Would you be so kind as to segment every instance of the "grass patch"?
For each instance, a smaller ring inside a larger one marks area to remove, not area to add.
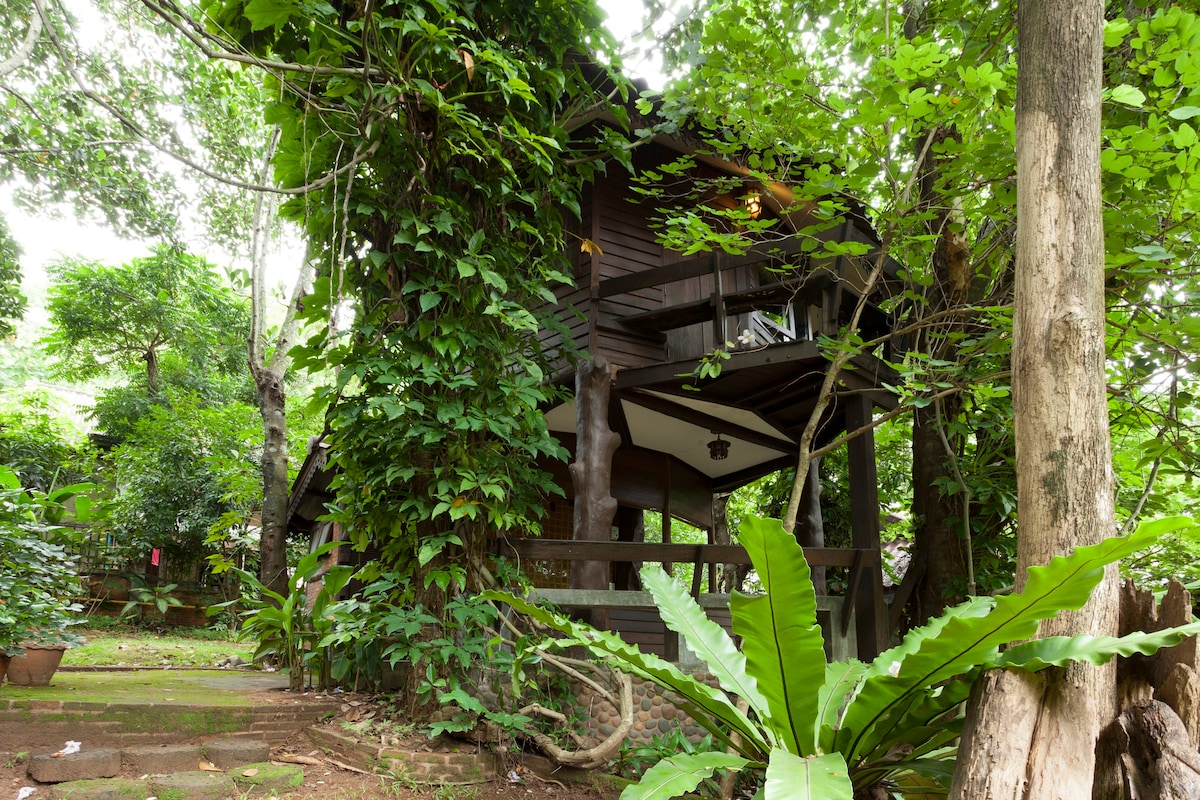
[[[130,666],[210,667],[234,654],[248,662],[255,648],[255,642],[234,642],[227,633],[203,629],[204,638],[198,638],[179,629],[167,634],[132,629],[120,630],[72,630],[85,638],[87,644],[66,650],[62,662],[64,666]]]
[[[174,706],[217,707],[254,707],[258,702],[254,692],[285,684],[286,680],[256,672],[224,671],[192,671],[171,669],[122,672],[65,672],[61,670],[54,675],[49,686],[17,686],[6,683],[0,691],[4,701],[30,701],[43,700],[141,705],[153,708],[150,712],[142,710],[122,712],[128,714],[147,714],[147,726],[164,715],[163,709]],[[184,714],[183,709],[167,713],[168,717]],[[49,719],[45,710],[38,712],[41,719]],[[192,708],[185,713],[200,713]]]

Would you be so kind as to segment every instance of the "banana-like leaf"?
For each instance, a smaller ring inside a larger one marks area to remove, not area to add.
[[[680,634],[694,654],[705,663],[723,689],[744,698],[760,719],[765,719],[769,712],[767,703],[758,689],[754,678],[747,674],[746,658],[722,627],[708,618],[704,611],[678,583],[657,566],[647,566],[641,572],[642,585],[653,595],[663,620],[667,627]]]
[[[781,749],[770,752],[770,758],[765,777],[764,800],[852,800],[853,790],[844,758],[838,752],[806,758]]]
[[[724,769],[739,770],[754,762],[736,755],[719,752],[708,752],[695,754],[682,754],[664,759],[646,771],[639,782],[626,787],[620,795],[620,800],[667,800],[692,791],[715,770]]]
[[[1014,667],[1032,671],[1036,671],[1052,666],[1063,666],[1072,662],[1086,662],[1096,665],[1103,665],[1117,655],[1127,657],[1134,654],[1150,655],[1162,648],[1175,646],[1185,637],[1200,634],[1200,621],[1189,624],[1152,633],[1136,632],[1122,637],[1094,636],[1087,635],[1048,637],[1016,645],[1000,655],[995,664],[1000,667]]]
[[[933,749],[952,738],[954,734],[946,735],[947,730],[956,730],[961,727],[961,720],[946,718],[969,697],[973,679],[951,680],[929,691],[914,694],[909,702],[896,704],[876,725],[878,743],[872,751],[864,754],[864,760],[868,762],[882,758],[895,745],[912,745],[914,756]]]
[[[752,597],[737,593],[730,599],[734,630],[742,637],[747,666],[768,706],[767,713],[759,712],[760,718],[791,753],[804,756],[816,754],[819,694],[825,675],[825,655],[822,635],[816,619],[816,601],[808,564],[796,539],[786,532],[779,521],[749,516],[739,527],[738,541],[745,547],[766,593]]]
[[[970,601],[947,613],[947,618],[934,635],[922,637],[915,652],[905,653],[899,661],[882,662],[888,653],[882,654],[872,665],[860,691],[843,716],[841,728],[835,735],[837,750],[845,754],[849,763],[858,763],[863,755],[874,750],[888,733],[876,726],[898,706],[909,704],[912,695],[976,667],[994,663],[1001,645],[1035,636],[1041,620],[1051,618],[1064,609],[1079,609],[1088,599],[1093,589],[1102,580],[1105,566],[1150,545],[1163,532],[1191,523],[1186,517],[1146,524],[1127,537],[1114,537],[1091,546],[1078,548],[1071,555],[1054,558],[1048,565],[1030,568],[1023,592],[995,598],[991,612],[978,617],[979,607]]]
[[[866,675],[867,665],[855,659],[850,659],[843,662],[837,661],[827,664],[825,671],[825,678],[818,697],[818,715],[814,722],[819,734],[819,744],[824,751],[829,752],[834,750],[834,733],[841,728],[841,718],[857,694]]]
[[[724,692],[683,673],[672,664],[652,654],[643,653],[636,646],[628,644],[612,633],[601,631],[531,603],[510,593],[489,590],[482,593],[480,597],[508,604],[519,612],[563,633],[623,670],[676,693],[682,699],[676,704],[725,746],[732,746],[729,731],[736,731],[741,737],[741,744],[736,749],[749,757],[767,753],[771,749],[762,731],[739,710]]]

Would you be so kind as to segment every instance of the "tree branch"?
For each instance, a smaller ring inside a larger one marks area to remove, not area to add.
[[[291,195],[302,195],[323,188],[371,157],[380,146],[380,140],[376,140],[362,150],[357,149],[354,155],[346,164],[314,181],[299,187],[291,188],[254,184],[228,177],[206,167],[156,140],[135,121],[85,83],[59,39],[53,32],[51,27],[47,25],[46,29],[63,65],[84,96],[101,107],[111,115],[124,127],[148,145],[172,159],[197,172],[223,184],[252,191]],[[35,7],[46,23],[46,12],[41,0],[34,0]]]
[[[35,13],[31,15],[29,26],[24,39],[11,56],[0,63],[0,78],[14,71],[27,61],[30,57],[43,28],[44,20],[40,13]]]

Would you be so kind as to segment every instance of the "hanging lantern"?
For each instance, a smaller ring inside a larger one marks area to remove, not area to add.
[[[720,434],[717,432],[717,438],[707,443],[711,459],[717,461],[726,459],[728,457],[730,448],[730,442],[722,439]]]

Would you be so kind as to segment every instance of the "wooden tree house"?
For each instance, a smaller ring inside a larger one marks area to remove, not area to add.
[[[701,570],[715,563],[746,563],[741,547],[715,544],[719,527],[713,499],[764,475],[795,464],[801,434],[814,409],[828,362],[817,345],[820,336],[836,337],[853,312],[878,253],[878,243],[866,219],[855,213],[821,231],[820,238],[865,243],[873,252],[858,258],[810,256],[792,232],[813,224],[802,212],[780,217],[770,240],[739,256],[716,251],[685,257],[663,249],[649,221],[657,213],[622,170],[611,168],[585,191],[578,237],[594,246],[573,248],[576,287],[561,289],[553,315],[568,328],[581,357],[576,366],[561,360],[559,379],[574,384],[574,398],[546,411],[548,426],[570,452],[570,464],[548,463],[569,502],[553,504],[542,539],[504,542],[498,551],[532,560],[558,560],[557,575],[534,572],[535,582],[557,585],[539,592],[559,604],[585,609],[591,620],[671,656],[678,654],[653,610],[629,611],[649,601],[637,588],[635,567],[644,561],[695,562],[693,593],[699,596]],[[811,565],[850,567],[848,598],[821,600],[845,634],[853,618],[854,636],[831,651],[870,658],[887,646],[888,622],[880,562],[879,515],[873,436],[868,431],[848,442],[854,549],[834,550],[822,547],[819,504],[812,492],[797,532]],[[868,424],[875,408],[895,405],[884,383],[896,384],[897,376],[876,356],[863,354],[841,375],[836,397],[823,417],[816,446]],[[889,333],[890,323],[879,303],[894,284],[899,265],[889,260],[862,314],[860,328],[864,340]],[[688,148],[678,140],[662,137],[636,151],[635,167],[655,169]],[[709,544],[700,547],[670,543],[671,519],[680,519],[709,532]],[[693,375],[702,357],[735,342],[717,378],[697,380]],[[642,543],[642,511],[662,511],[664,544]],[[736,172],[727,162],[699,161],[701,170]],[[564,345],[560,334],[544,331],[543,346],[552,350]],[[712,198],[713,202],[738,202],[730,196]],[[724,600],[715,597],[706,604],[720,608]],[[787,189],[774,187],[772,197],[779,198]]]
[[[851,316],[878,252],[875,234],[861,214],[852,213],[818,233],[820,239],[863,242],[872,252],[858,258],[812,256],[790,232],[813,225],[805,213],[780,214],[770,240],[741,255],[712,252],[685,257],[662,248],[651,222],[657,211],[620,167],[612,167],[584,190],[580,225],[570,240],[576,286],[557,291],[557,304],[543,309],[569,332],[542,331],[542,347],[558,359],[556,380],[574,388],[572,399],[545,411],[548,426],[570,453],[569,463],[544,462],[567,497],[552,502],[541,539],[497,539],[495,552],[520,558],[542,597],[590,616],[591,621],[670,658],[684,656],[638,584],[636,570],[643,562],[695,563],[692,591],[715,619],[728,626],[727,597],[700,594],[702,573],[716,564],[748,564],[741,546],[716,543],[721,527],[715,498],[762,476],[795,464],[802,432],[813,411],[828,364],[817,342],[820,336],[836,337]],[[850,570],[845,597],[819,597],[830,656],[872,657],[886,646],[889,624],[882,582],[874,443],[870,431],[848,441],[853,548],[833,550],[822,545],[816,469],[812,472],[797,535],[813,568],[842,567]],[[863,353],[841,374],[836,396],[823,417],[815,447],[868,424],[875,409],[892,407],[895,398],[883,388],[899,379],[877,356]],[[323,540],[329,536],[317,521],[331,497],[324,446],[316,446],[300,470],[289,506],[289,529]],[[869,296],[859,324],[864,340],[888,334],[891,321],[879,305],[894,284],[899,265],[887,260],[879,287]],[[657,168],[688,149],[679,139],[662,137],[636,150],[635,168]],[[735,342],[717,378],[698,380],[692,376],[703,356]],[[708,532],[708,544],[696,546],[671,542],[671,520],[681,520]],[[663,543],[644,542],[641,519],[645,510],[662,511]],[[729,163],[699,160],[699,168],[712,174],[738,174]],[[777,186],[771,192],[777,210],[788,190]],[[708,198],[713,202],[739,202],[729,196]]]

